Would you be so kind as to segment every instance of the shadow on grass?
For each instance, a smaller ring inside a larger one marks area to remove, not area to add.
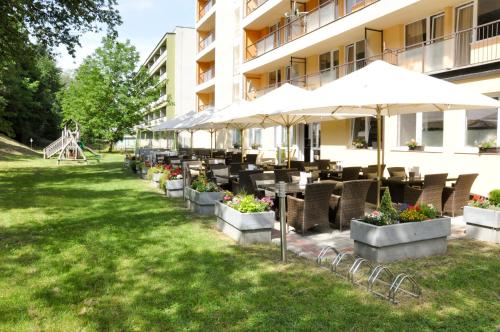
[[[13,329],[21,324],[44,329],[51,324],[67,330],[76,325],[79,329],[102,330],[245,330],[309,331],[314,330],[471,330],[475,328],[494,329],[498,302],[499,249],[473,243],[457,241],[450,246],[450,254],[446,256],[394,264],[394,270],[414,270],[424,287],[424,297],[421,301],[395,306],[382,301],[299,258],[291,257],[291,265],[278,264],[279,250],[270,246],[238,247],[213,230],[214,218],[198,216],[185,211],[182,200],[169,200],[152,191],[146,182],[134,179],[133,175],[119,170],[121,163],[108,162],[103,164],[73,168],[22,168],[0,175],[0,186],[16,186],[0,193],[0,209],[7,217],[7,223],[0,219],[0,293],[0,316],[7,324],[4,329]]]

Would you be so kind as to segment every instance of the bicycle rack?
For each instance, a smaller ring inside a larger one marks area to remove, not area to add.
[[[418,299],[421,295],[421,289],[416,282],[413,277],[405,273],[402,273],[397,275],[390,287],[388,297],[389,301],[396,303],[400,303],[396,299],[396,295],[399,291],[407,295],[411,296]],[[411,290],[400,288],[404,281],[410,282]]]
[[[335,247],[331,246],[325,246],[320,252],[317,257],[317,264],[321,266],[322,266],[323,262],[328,256],[325,255],[331,251],[335,253],[337,257],[339,254],[339,252]]]
[[[363,265],[369,268],[368,273],[370,273],[371,272],[373,268],[371,262],[364,258],[357,258],[349,270],[348,275],[348,279],[351,283],[356,284],[361,284],[360,282],[355,279],[355,275],[360,271],[362,270],[361,268]]]
[[[378,265],[373,269],[371,274],[368,279],[367,290],[372,293],[378,296],[388,299],[388,295],[385,294],[374,289],[374,285],[377,283],[381,284],[390,289],[391,286],[394,279],[394,275],[388,267],[382,265]]]
[[[332,265],[332,272],[338,275],[349,279],[349,273],[350,269],[356,260],[354,256],[349,253],[343,252],[338,255],[335,258],[332,262],[331,267]]]

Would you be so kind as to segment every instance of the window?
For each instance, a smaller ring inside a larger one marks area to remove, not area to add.
[[[466,146],[475,146],[482,142],[489,141],[494,141],[499,146],[499,129],[498,125],[499,113],[499,109],[486,109],[482,110],[470,110],[466,111],[466,120],[467,124],[466,133]]]
[[[405,47],[417,46],[427,40],[426,32],[427,34],[426,27],[426,18],[412,23],[405,26]]]
[[[347,45],[345,48],[345,61],[347,66],[346,69],[346,75],[354,71],[363,67],[364,67],[365,59],[365,41],[361,40],[353,44]]]
[[[278,69],[278,70],[273,71],[268,73],[268,85],[269,87],[274,86],[278,86],[281,81],[281,70]]]
[[[404,146],[409,141],[416,138],[417,114],[405,114],[399,116],[398,121],[398,146]]]
[[[363,118],[355,118],[352,122],[352,140],[360,140],[358,139],[364,140],[368,147],[372,147],[377,148],[377,127],[376,118],[372,117],[365,117]]]
[[[233,82],[233,97],[232,95],[233,102],[240,100],[240,83],[238,82]]]
[[[260,147],[262,144],[261,139],[262,133],[262,129],[258,128],[253,128],[249,130],[249,141],[248,145],[251,147],[256,145]]]
[[[398,120],[398,146],[405,146],[408,141],[415,139],[420,144],[427,147],[443,147],[443,112],[425,112],[423,113],[409,114],[399,115]]]
[[[331,52],[327,52],[322,54],[321,53],[319,61],[320,71],[326,70],[331,68],[332,64],[331,57]]]
[[[444,36],[444,13],[440,13],[440,14],[432,16],[430,19],[431,36],[430,37],[432,41],[434,41],[441,40]]]
[[[288,143],[287,142],[287,132],[286,127],[280,127],[281,129],[281,145],[282,147],[286,147]],[[295,140],[295,127],[290,127],[290,146],[294,145],[296,141]]]
[[[240,145],[241,143],[241,131],[236,129],[235,128],[232,132],[232,143],[233,145],[236,144]]]
[[[478,14],[477,21],[478,26],[490,23],[496,21],[500,19],[500,2],[497,0],[478,0],[478,6],[477,10]],[[500,35],[499,27],[499,23],[488,25],[479,29],[477,33],[478,34],[477,39],[480,40]]]
[[[432,147],[443,147],[443,112],[426,112],[422,114],[422,145]]]
[[[350,14],[351,13],[353,8],[357,3],[361,2],[361,0],[346,0],[346,10],[346,14]]]

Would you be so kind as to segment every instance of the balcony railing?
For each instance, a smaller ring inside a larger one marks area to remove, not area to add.
[[[204,111],[208,109],[212,108],[215,106],[212,104],[208,104],[206,105],[199,105],[198,108],[198,112]]]
[[[212,32],[206,36],[201,41],[200,39],[198,50],[200,52],[211,44],[215,39],[215,34],[216,33]]]
[[[269,0],[246,0],[246,3],[245,16],[247,16],[258,8],[262,5],[268,1]]]
[[[309,90],[313,90],[344,76],[356,70],[358,70],[370,63],[377,60],[382,60],[395,65],[397,62],[396,54],[392,51],[386,51],[384,53],[370,57],[365,58],[339,65],[314,73],[295,77],[283,82],[279,82],[265,87],[261,89],[253,89],[247,92],[247,100],[252,100],[261,96],[279,87],[286,82]]]
[[[268,34],[246,48],[246,61],[253,59],[282,46],[286,44],[337,20],[345,16],[340,16],[336,5],[336,1],[332,0],[323,4],[309,12],[301,15],[278,29]],[[363,0],[356,3],[356,10],[360,9],[379,0]]]
[[[215,0],[210,0],[205,3],[205,4],[200,10],[199,14],[198,21],[202,19],[205,15],[215,4]]]
[[[205,71],[200,73],[198,79],[198,84],[201,84],[210,80],[213,78],[214,78],[215,72],[215,68],[213,65],[212,67]]]
[[[398,65],[412,70],[425,73],[429,73],[475,65],[496,61],[500,59],[500,20],[457,32],[450,35],[414,45],[401,50],[397,51],[397,55]]]

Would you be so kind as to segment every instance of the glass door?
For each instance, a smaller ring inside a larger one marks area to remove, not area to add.
[[[345,74],[348,74],[354,71],[355,66],[354,61],[354,54],[355,56],[354,49],[354,44],[351,44],[345,47],[345,61],[346,65]]]
[[[473,13],[473,4],[472,3],[456,8],[456,25],[455,29],[456,33],[455,42],[455,66],[461,66],[470,64],[470,46],[472,41]]]

